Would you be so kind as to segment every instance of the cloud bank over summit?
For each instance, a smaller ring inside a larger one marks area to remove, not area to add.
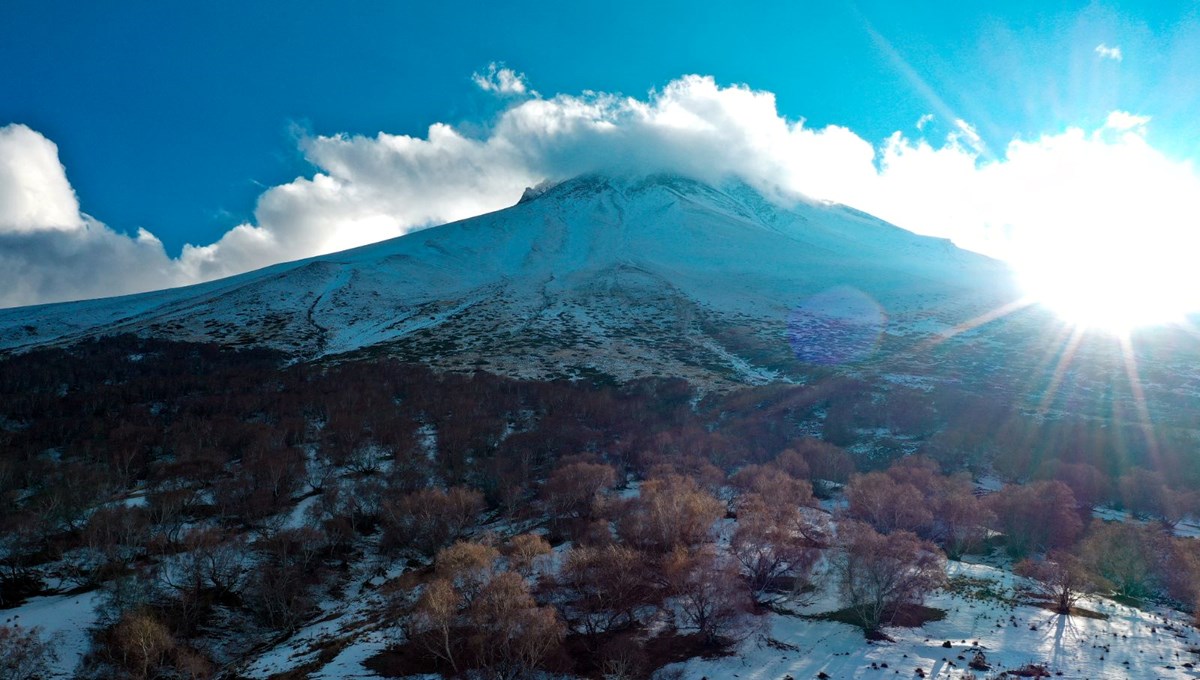
[[[1030,140],[1013,140],[999,157],[987,151],[967,120],[944,121],[955,132],[935,142],[897,132],[876,145],[839,125],[815,128],[780,115],[773,94],[743,86],[724,86],[705,76],[684,76],[641,98],[594,92],[541,96],[516,72],[495,64],[473,78],[481,89],[503,99],[506,108],[484,127],[473,131],[437,122],[422,137],[392,134],[308,136],[300,141],[302,152],[319,172],[266,190],[259,198],[253,222],[234,226],[213,244],[185,246],[178,257],[170,257],[150,231],[125,236],[82,211],[52,141],[20,123],[0,128],[0,307],[134,292],[209,280],[272,264],[361,245],[510,206],[527,186],[590,172],[635,173],[671,172],[713,182],[736,176],[781,201],[807,199],[845,203],[917,232],[951,238],[961,246],[1011,259],[1028,252],[1063,253],[1085,240],[1094,256],[1129,256],[1128,235],[1136,231],[1143,242],[1148,230],[1189,248],[1193,243],[1200,179],[1191,164],[1173,160],[1146,141],[1147,117],[1117,111],[1095,130],[1071,128]]]

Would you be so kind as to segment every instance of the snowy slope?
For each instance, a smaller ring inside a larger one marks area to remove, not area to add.
[[[918,677],[947,680],[967,678],[1019,677],[1013,672],[1031,664],[1043,665],[1053,676],[1078,680],[1123,680],[1133,678],[1196,678],[1200,635],[1179,613],[1164,609],[1139,610],[1097,596],[1083,599],[1081,606],[1104,617],[1063,616],[1013,597],[1013,588],[1023,582],[1009,571],[984,563],[950,562],[948,576],[972,579],[979,589],[989,588],[1005,596],[1001,599],[983,598],[960,592],[938,592],[926,604],[947,611],[946,619],[917,628],[887,628],[894,643],[866,643],[860,630],[849,625],[789,615],[767,614],[764,633],[747,639],[734,656],[716,659],[693,659],[675,666],[685,678],[739,678],[743,680],[805,679],[824,673],[832,679]],[[800,614],[812,614],[840,607],[829,588]],[[972,672],[966,666],[978,650],[983,652],[992,670]]]
[[[276,347],[305,359],[372,348],[449,367],[478,365],[506,373],[541,377],[592,369],[622,378],[668,372],[701,379],[716,373],[738,382],[762,382],[778,373],[755,363],[786,354],[785,330],[789,313],[807,297],[839,286],[853,286],[883,307],[891,332],[937,331],[1015,297],[1009,271],[992,260],[956,249],[947,241],[918,236],[846,207],[804,203],[782,209],[738,182],[719,189],[679,177],[616,179],[590,176],[564,182],[511,208],[357,249],[281,265],[197,286],[124,297],[0,311],[0,349],[21,349],[111,333],[132,332],[178,339]],[[729,331],[746,338],[746,347],[727,347]],[[746,355],[752,345],[761,356]]]

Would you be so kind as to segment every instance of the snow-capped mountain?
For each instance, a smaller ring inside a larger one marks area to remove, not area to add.
[[[601,373],[620,379],[663,374],[695,379],[755,383],[786,376],[796,343],[787,330],[806,309],[828,321],[866,324],[890,335],[935,332],[1016,298],[1011,275],[1001,263],[958,249],[945,240],[919,236],[847,207],[804,202],[781,208],[744,184],[732,182],[720,188],[673,176],[627,179],[587,176],[530,191],[512,208],[352,250],[284,264],[197,286],[123,297],[0,311],[0,349],[13,350],[69,342],[92,336],[128,332],[184,340],[273,347],[306,359],[370,350],[451,368],[479,367],[517,376],[546,377]],[[843,298],[876,312],[866,320],[834,310]]]

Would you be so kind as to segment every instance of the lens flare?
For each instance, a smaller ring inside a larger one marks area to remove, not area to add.
[[[811,296],[799,304],[790,315],[788,326],[789,341],[797,358],[807,363],[833,365],[848,363],[868,358],[876,350],[887,323],[887,315],[881,306],[872,298],[858,289],[846,286],[839,286]]]

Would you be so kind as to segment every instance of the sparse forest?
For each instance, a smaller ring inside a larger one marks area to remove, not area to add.
[[[1184,517],[1197,516],[1196,470],[1177,455],[1115,463],[1105,450],[1022,448],[1017,441],[1053,442],[1062,424],[1022,419],[1001,396],[971,398],[944,390],[896,390],[877,409],[864,409],[862,385],[834,376],[807,386],[775,386],[699,396],[681,379],[646,380],[625,384],[521,381],[482,373],[443,373],[386,359],[291,365],[276,353],[121,337],[0,360],[0,608],[51,592],[100,592],[102,606],[81,673],[86,677],[231,677],[256,645],[286,638],[321,614],[323,602],[347,597],[356,564],[377,564],[389,609],[377,613],[396,633],[369,665],[382,675],[483,673],[490,678],[519,678],[538,670],[592,677],[640,678],[669,662],[721,650],[756,633],[763,613],[811,590],[821,578],[841,594],[842,616],[875,637],[921,608],[927,594],[946,586],[944,561],[1003,548],[1049,608],[1071,615],[1083,593],[1163,600],[1190,611],[1200,597],[1200,558],[1195,541],[1172,531]],[[7,623],[0,630],[0,678],[37,678],[54,651],[38,631]],[[855,432],[886,424],[896,445],[851,452]],[[1092,517],[1097,504],[1126,510],[1140,522],[1108,523]],[[989,474],[1012,483],[985,488],[976,482]]]

